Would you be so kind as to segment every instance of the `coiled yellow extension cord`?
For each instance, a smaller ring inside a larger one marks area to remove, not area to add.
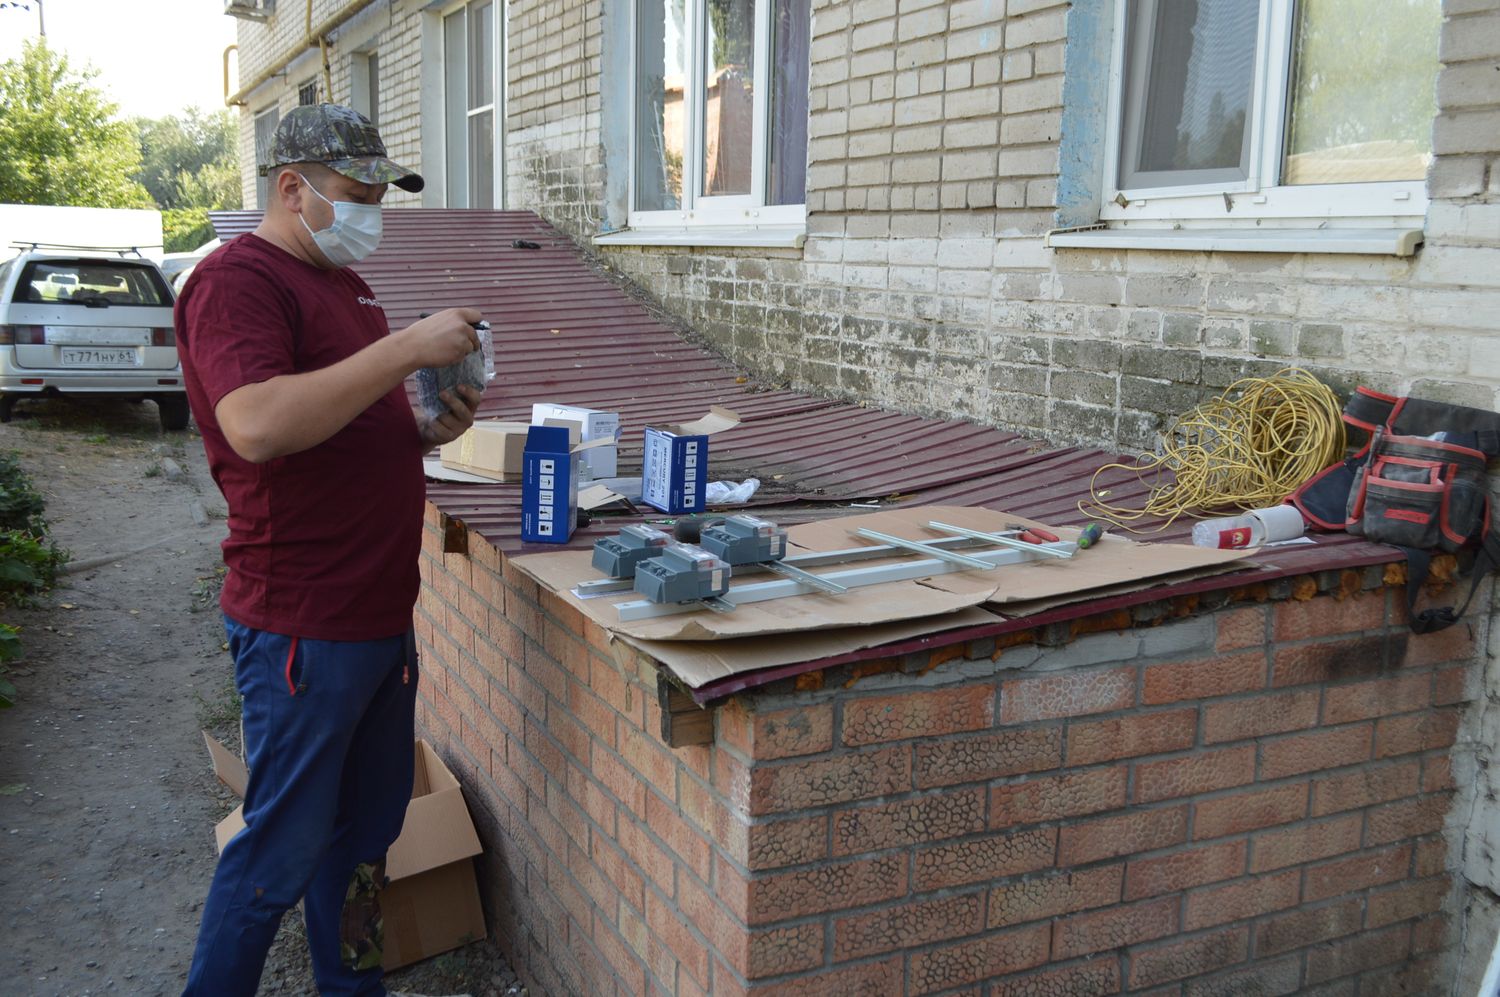
[[[1078,502],[1079,511],[1134,533],[1158,532],[1185,514],[1199,517],[1231,509],[1247,510],[1277,505],[1306,480],[1343,457],[1346,439],[1339,401],[1330,389],[1306,371],[1291,366],[1265,378],[1245,378],[1235,382],[1218,398],[1204,403],[1179,418],[1164,434],[1159,453],[1141,455],[1134,464],[1112,463],[1099,468],[1091,479],[1089,499]],[[1100,490],[1098,476],[1116,469],[1135,473],[1137,480],[1152,486],[1145,506],[1136,508],[1105,501],[1120,485]],[[1138,530],[1125,524],[1159,516],[1166,520],[1154,529]]]

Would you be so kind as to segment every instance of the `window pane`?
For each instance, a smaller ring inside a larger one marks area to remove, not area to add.
[[[707,196],[750,194],[753,154],[754,0],[707,0],[704,55],[706,91],[702,100],[705,142],[702,181],[702,189]]]
[[[466,119],[466,51],[465,12],[461,10],[444,18],[444,115],[445,137],[446,189],[447,207],[467,207],[467,183]]]
[[[1437,113],[1435,88],[1442,17],[1440,0],[1385,0],[1377,5],[1354,0],[1305,0],[1299,2],[1283,182],[1289,184],[1341,183],[1424,179],[1431,156],[1431,124]]]
[[[255,151],[257,171],[256,192],[256,207],[263,209],[268,206],[268,177],[260,175],[259,166],[270,164],[275,132],[279,123],[279,111],[274,109],[257,115],[254,120],[255,138]]]
[[[770,119],[768,131],[769,165],[767,180],[767,203],[775,205],[805,203],[808,109],[809,39],[811,25],[810,0],[773,0]]]
[[[683,0],[638,0],[636,36],[635,185],[636,210],[673,210],[683,206],[683,159],[685,143],[686,16]]]
[[[494,157],[493,110],[486,110],[472,115],[468,120],[469,158],[469,207],[480,209],[494,208]]]
[[[468,38],[468,77],[467,108],[471,110],[493,104],[494,91],[493,40],[493,4],[487,2],[471,5],[469,9]]]
[[[1123,188],[1199,183],[1242,178],[1248,175],[1249,131],[1259,4],[1241,0],[1135,0],[1130,7],[1132,38],[1127,53],[1125,105],[1120,184]]]
[[[371,51],[366,58],[368,110],[368,117],[372,124],[378,127],[379,123],[379,58],[377,53]]]

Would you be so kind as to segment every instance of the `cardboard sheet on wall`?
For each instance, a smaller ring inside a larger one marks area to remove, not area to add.
[[[975,606],[945,615],[893,623],[807,632],[746,637],[738,640],[688,641],[653,641],[621,636],[622,641],[643,651],[670,668],[674,674],[693,689],[733,675],[789,664],[818,660],[921,637],[931,637],[952,630],[999,622],[997,615]]]
[[[863,587],[840,596],[815,594],[746,605],[727,615],[705,610],[633,622],[620,621],[615,605],[640,598],[634,592],[580,601],[570,591],[578,582],[596,577],[589,551],[567,551],[518,557],[514,564],[605,628],[642,641],[705,641],[891,623],[939,617],[993,601],[1002,613],[1007,605],[1053,599],[1106,588],[1141,588],[1172,574],[1230,565],[1253,552],[1211,550],[1182,545],[1142,544],[1107,536],[1102,543],[1067,560],[1053,560]],[[925,527],[930,519],[990,532],[1005,529],[1008,524],[1043,525],[1005,512],[977,508],[930,506],[840,518],[789,528],[789,542],[805,550],[836,550],[867,544],[849,533],[860,526],[912,539],[931,539],[941,535]],[[1051,528],[1066,540],[1077,536],[1077,529]],[[933,618],[931,629],[945,628]]]

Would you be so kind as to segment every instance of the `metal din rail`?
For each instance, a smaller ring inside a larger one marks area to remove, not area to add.
[[[903,554],[903,548],[883,544],[876,546],[865,546],[825,552],[814,552],[788,556],[777,562],[766,562],[738,565],[734,567],[736,579],[751,573],[776,570],[770,567],[771,563],[802,570],[809,568],[846,564]],[[630,591],[635,587],[632,579],[603,578],[581,582],[572,589],[574,595],[580,599],[588,599]],[[981,542],[965,537],[951,536],[928,541],[928,547],[947,549],[985,546]]]
[[[821,580],[849,588],[928,577],[969,570],[969,566],[934,557],[888,564],[850,568],[819,576]],[[797,578],[782,578],[734,587],[716,599],[732,609],[747,604],[800,595],[816,594],[818,590]],[[626,622],[680,614],[700,609],[699,603],[659,604],[642,600],[618,604],[617,608],[621,620]],[[1038,545],[1025,544],[1026,550],[1007,549],[983,551],[971,556],[987,568],[1035,561],[1046,555],[1038,554]],[[1071,554],[1077,547],[1072,541],[1044,545]]]
[[[1049,545],[1034,544],[1002,534],[989,533],[935,521],[930,521],[927,525],[930,529],[995,545],[1018,550],[1035,551],[1045,556],[1063,559],[1072,558],[1072,553],[1055,549]]]

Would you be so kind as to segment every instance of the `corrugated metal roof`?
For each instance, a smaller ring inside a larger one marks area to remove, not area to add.
[[[712,462],[715,478],[760,477],[765,485],[756,512],[787,525],[844,513],[847,503],[900,497],[903,504],[985,505],[1059,525],[1083,523],[1076,504],[1087,495],[1094,470],[1117,457],[1099,449],[1051,448],[1005,430],[888,412],[766,387],[660,322],[643,303],[594,265],[564,236],[531,212],[415,209],[386,211],[383,247],[358,268],[384,305],[394,329],[404,327],[422,312],[462,305],[480,308],[495,328],[497,377],[483,398],[480,417],[528,420],[532,401],[553,401],[619,411],[624,429],[620,473],[638,473],[642,425],[690,420],[717,403],[739,412],[743,423],[712,438]],[[508,555],[557,548],[519,542],[519,486],[429,483],[428,496],[447,516],[463,521]],[[1401,559],[1395,549],[1338,533],[1319,537],[1316,545],[1277,548],[1256,556],[1254,569],[1233,575],[1234,586],[1323,570],[1373,565]],[[253,229],[258,212],[226,212],[212,216],[221,238]],[[576,533],[571,547],[586,547],[634,519],[614,517]],[[1116,502],[1146,491],[1122,472],[1109,472]],[[1185,520],[1151,539],[1183,542],[1192,524]],[[518,238],[537,242],[540,250],[513,248]]]

